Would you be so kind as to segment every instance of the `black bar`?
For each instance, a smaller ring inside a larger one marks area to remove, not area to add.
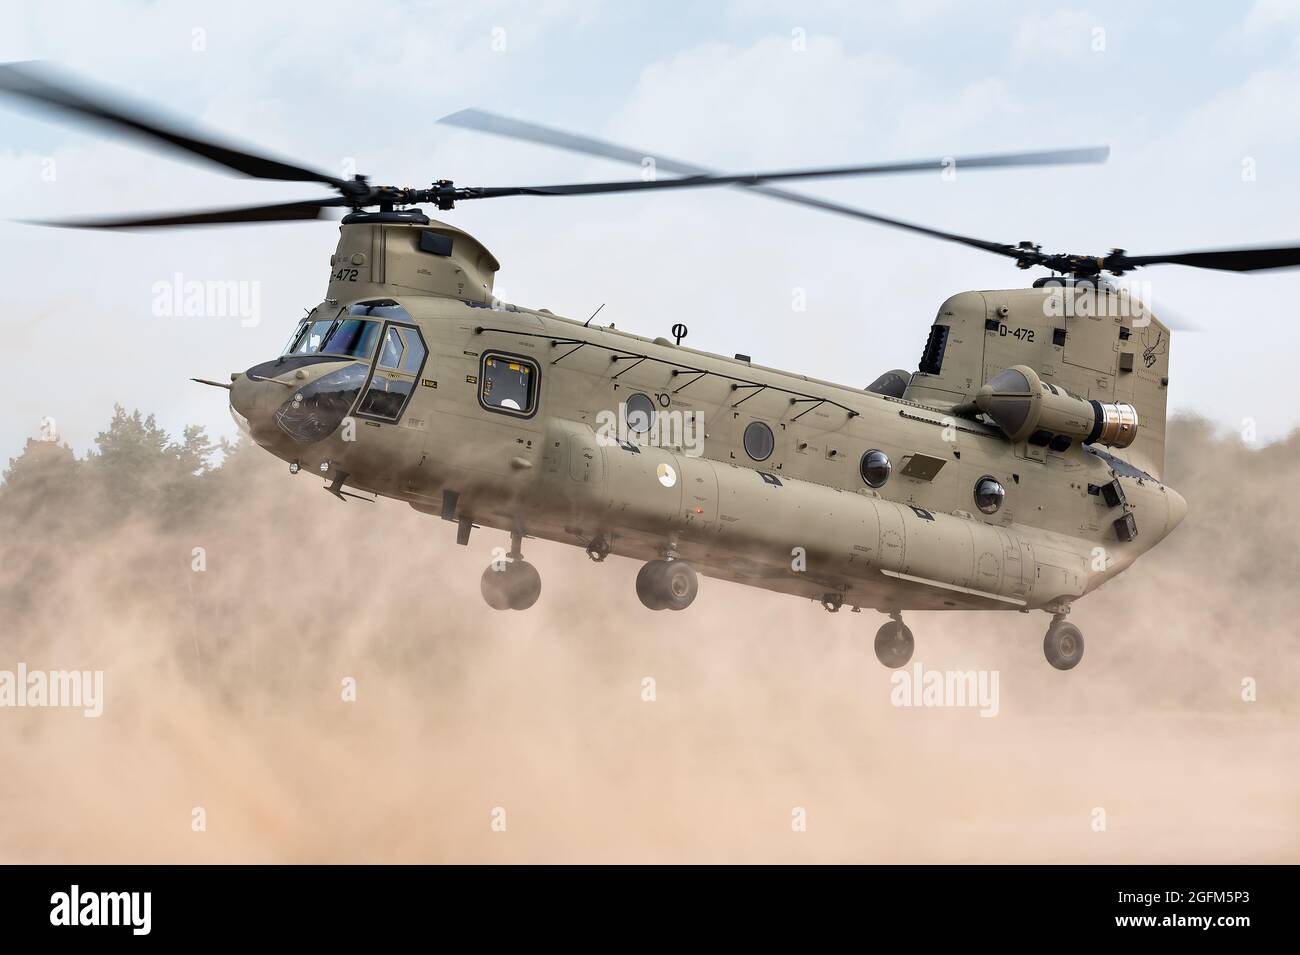
[[[284,940],[300,952],[317,941],[336,951],[339,941],[358,939],[372,952],[383,941],[416,937],[497,941],[517,931],[540,945],[546,939],[648,933],[667,940],[684,933],[767,939],[776,933],[801,938],[893,939],[891,947],[929,952],[934,941],[965,941],[976,951],[1013,941],[1034,941],[1041,945],[1101,938],[1180,947],[1192,940],[1209,940],[1223,951],[1287,931],[1294,921],[1290,902],[1294,872],[1283,867],[1191,866],[874,867],[862,872],[795,872],[780,868],[749,868],[725,874],[726,892],[717,890],[719,873],[677,868],[615,868],[597,873],[576,869],[541,878],[535,872],[468,867],[452,873],[419,866],[226,866],[43,866],[10,869],[0,908],[8,951],[19,941],[96,945],[155,939],[166,945],[201,940],[205,951],[220,943]],[[119,925],[51,924],[71,921],[72,886],[77,886],[79,922],[117,912]],[[102,893],[148,893],[147,936],[143,894],[102,905]]]

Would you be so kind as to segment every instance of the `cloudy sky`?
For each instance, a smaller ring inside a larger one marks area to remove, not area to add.
[[[580,0],[539,2],[261,3],[1,2],[0,61],[44,59],[207,130],[328,171],[362,171],[378,182],[412,186],[447,177],[467,186],[635,178],[629,167],[439,126],[437,118],[470,105],[613,140],[641,151],[736,171],[1099,144],[1113,147],[1106,166],[848,181],[823,181],[800,190],[999,242],[1032,239],[1055,251],[1148,253],[1300,241],[1300,1],[1187,6],[1138,2],[1061,5],[920,0],[824,0],[638,4]],[[276,354],[296,319],[322,298],[337,226],[330,222],[122,234],[42,230],[8,220],[286,200],[317,194],[309,187],[247,181],[0,105],[0,238],[6,380],[0,426],[0,463],[50,416],[74,448],[88,447],[114,402],[156,413],[167,428],[202,422],[215,434],[234,434],[223,393],[189,383],[189,376],[220,378]],[[583,318],[604,302],[603,321],[653,336],[685,321],[691,345],[860,386],[892,367],[914,368],[938,304],[956,290],[1024,286],[1034,277],[999,258],[727,189],[672,194],[469,202],[445,216],[478,236],[503,262],[497,288],[504,299]],[[1239,276],[1164,265],[1136,275],[1164,320],[1196,328],[1173,337],[1171,402],[1236,431],[1249,418],[1263,441],[1291,431],[1299,415],[1289,367],[1298,339],[1293,312],[1300,271]],[[256,293],[257,319],[156,315],[156,284],[181,281],[241,282]]]

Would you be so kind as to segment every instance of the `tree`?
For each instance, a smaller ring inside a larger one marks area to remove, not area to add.
[[[99,482],[99,492],[104,495],[116,516],[124,517],[144,509],[152,510],[159,519],[172,520],[190,511],[198,503],[200,480],[210,469],[209,460],[215,449],[202,426],[186,426],[179,443],[173,442],[152,414],[144,417],[138,409],[129,414],[120,406],[116,406],[108,428],[96,437],[96,450],[88,460]]]

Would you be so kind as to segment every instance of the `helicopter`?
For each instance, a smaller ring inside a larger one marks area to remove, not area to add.
[[[661,178],[535,186],[463,186],[441,179],[424,188],[374,186],[362,175],[346,179],[257,154],[152,118],[105,95],[84,92],[40,64],[0,65],[0,92],[54,113],[105,125],[253,178],[325,185],[336,194],[288,203],[40,224],[92,229],[128,229],[312,220],[344,208],[324,298],[291,328],[283,352],[220,381],[192,380],[228,390],[231,414],[253,442],[288,463],[290,473],[315,472],[339,501],[391,498],[453,525],[458,545],[484,527],[510,537],[481,577],[481,595],[494,610],[527,610],[540,598],[541,573],[522,556],[526,539],[578,545],[597,564],[614,555],[640,561],[635,594],[648,611],[686,611],[698,594],[701,576],[810,599],[830,611],[871,609],[887,615],[873,642],[885,667],[904,667],[916,648],[904,611],[1043,611],[1050,617],[1042,648],[1052,667],[1069,671],[1083,659],[1084,634],[1066,619],[1073,603],[1124,571],[1172,532],[1188,513],[1185,498],[1162,481],[1171,331],[1139,299],[1105,279],[1159,263],[1242,272],[1300,266],[1300,246],[1149,255],[1052,253],[1031,242],[1001,243],[947,232],[792,191],[784,184],[800,180],[1104,162],[1107,146],[736,174],[655,156]],[[561,197],[725,186],[963,245],[1050,273],[1021,288],[959,292],[940,304],[915,371],[889,370],[863,389],[685,347],[686,324],[654,338],[500,301],[492,292],[499,262],[479,239],[417,207],[449,212],[461,201],[511,197]],[[442,124],[638,165],[652,154],[471,108],[442,118]]]

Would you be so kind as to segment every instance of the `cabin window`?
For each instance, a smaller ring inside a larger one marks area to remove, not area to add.
[[[769,426],[759,421],[753,421],[746,427],[743,437],[743,444],[745,452],[755,461],[765,461],[772,455],[775,445],[775,441],[773,433]]]
[[[888,456],[885,452],[873,449],[865,453],[860,462],[860,474],[864,482],[872,488],[880,488],[886,483],[892,473],[892,465]]]
[[[1002,484],[992,476],[987,475],[980,478],[976,483],[974,490],[974,499],[979,510],[986,514],[996,513],[1001,507],[1005,494],[1005,490]]]
[[[624,404],[624,413],[628,428],[632,433],[643,434],[649,432],[654,424],[656,412],[654,403],[646,394],[636,393],[629,396]]]
[[[535,363],[518,357],[492,352],[483,355],[480,379],[480,402],[487,409],[526,417],[536,412],[538,372]]]

